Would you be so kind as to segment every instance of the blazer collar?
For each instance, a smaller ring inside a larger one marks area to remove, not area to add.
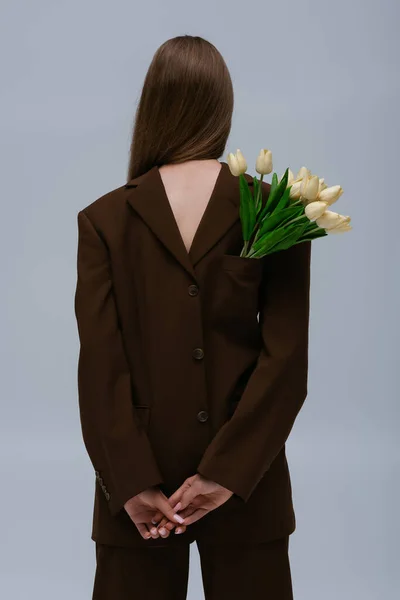
[[[125,188],[129,190],[127,201],[146,223],[165,247],[191,276],[196,278],[194,267],[240,217],[239,212],[240,201],[239,178],[232,175],[228,163],[221,161],[221,168],[206,208],[195,234],[192,244],[188,254],[173,213],[157,164],[146,172],[132,179],[125,184]],[[253,186],[253,178],[248,174],[244,174],[249,183]]]

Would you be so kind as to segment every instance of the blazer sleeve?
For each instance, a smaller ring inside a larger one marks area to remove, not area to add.
[[[109,503],[110,512],[114,516],[121,510],[128,499],[147,488],[163,481],[147,436],[134,413],[131,378],[122,339],[114,296],[108,248],[97,232],[86,213],[82,211],[77,214],[78,228],[77,279],[74,303],[80,342],[78,365],[78,391],[80,418],[84,443],[98,480]]]
[[[207,448],[198,466],[197,472],[231,490],[244,501],[248,500],[256,486],[286,442],[297,415],[307,395],[311,241],[305,241],[265,257],[263,282],[261,292],[262,302],[259,317],[263,344],[258,360],[232,417],[219,430]]]

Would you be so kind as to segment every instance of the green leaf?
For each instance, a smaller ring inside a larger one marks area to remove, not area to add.
[[[254,198],[256,199],[256,219],[262,207],[262,196],[260,192],[260,197],[258,197],[260,185],[260,183],[256,176],[255,177],[254,175],[253,180]]]
[[[274,212],[288,207],[289,204],[290,188],[286,187],[274,211]]]
[[[248,257],[253,258],[259,258],[264,256],[265,255],[263,251],[263,249],[261,249],[249,255],[248,256]]]
[[[296,214],[294,218],[295,218],[303,216],[303,220],[300,219],[296,221],[297,227],[301,224],[306,223],[308,224],[309,220],[305,214],[304,215],[304,210],[302,207],[294,207],[291,209],[296,211]],[[282,225],[286,225],[292,220],[289,216]],[[300,210],[295,210],[298,209],[299,208],[300,208]]]
[[[276,189],[278,185],[278,177],[276,172],[274,172],[272,177],[270,193],[269,196],[271,196],[271,194],[274,194]]]
[[[313,232],[308,232],[307,230],[303,233],[301,239],[299,239],[298,243],[302,242],[303,241],[307,241],[319,238],[319,237],[323,237],[328,235],[328,233],[322,228],[318,228],[318,229],[311,231]]]
[[[307,224],[304,223],[303,225],[297,227],[281,240],[272,248],[271,248],[269,253],[287,249],[296,243],[306,229]]]
[[[278,177],[276,173],[274,173],[272,177],[272,180],[270,189],[268,197],[264,207],[261,212],[260,215],[260,219],[262,219],[267,212],[271,210],[270,207],[273,203],[274,201],[274,197],[278,183]]]
[[[270,216],[264,220],[261,229],[260,235],[277,228],[284,224],[286,222],[301,215],[303,211],[303,207],[289,207],[276,212],[276,211]]]
[[[275,190],[273,199],[270,203],[269,209],[273,211],[276,209],[279,204],[282,197],[287,187],[289,169],[287,168],[281,180],[277,186]]]
[[[258,256],[266,255],[276,251],[288,248],[296,243],[296,242],[303,234],[308,224],[304,223],[298,224],[294,223],[286,227],[281,227],[266,234],[253,245],[250,251]]]
[[[286,231],[283,229],[275,229],[265,234],[256,241],[251,248],[251,252],[252,251],[256,252],[261,249],[267,250],[271,246],[272,246],[278,242],[286,235]]]
[[[314,230],[316,227],[316,222],[308,220],[308,225],[307,230]],[[320,227],[319,229],[321,229]]]
[[[288,202],[290,190],[286,192],[288,180],[289,172],[289,168],[287,168],[280,182],[278,184],[278,177],[276,172],[273,174],[271,187],[267,202],[261,214],[261,219],[267,211],[273,212],[279,205],[279,209],[286,206]],[[282,201],[282,199],[285,194],[285,196]]]
[[[250,187],[249,187],[247,183],[248,194],[249,208],[249,222],[250,238],[256,223],[256,208],[255,199],[252,194]]]
[[[263,219],[259,219],[260,224],[261,224],[268,218],[269,218],[272,213],[268,212],[261,218]]]

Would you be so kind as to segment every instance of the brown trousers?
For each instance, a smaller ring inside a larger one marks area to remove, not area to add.
[[[218,544],[207,544],[196,541],[200,557],[205,600],[293,600],[291,575],[288,551],[289,543],[289,536],[264,543]],[[92,600],[187,600],[190,544],[174,547],[163,546],[143,549],[106,545],[96,543],[96,570]]]

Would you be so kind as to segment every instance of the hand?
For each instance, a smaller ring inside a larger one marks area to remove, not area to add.
[[[180,503],[175,503],[174,507],[161,490],[156,487],[151,487],[129,499],[124,505],[124,507],[131,519],[144,539],[158,538],[160,534],[156,527],[151,523],[151,519],[155,511],[169,522],[182,524],[184,522],[182,517],[175,513],[181,507]]]
[[[232,491],[211,480],[205,478],[199,474],[187,478],[168,500],[173,505],[177,503],[181,505],[180,510],[180,514],[185,520],[184,524],[177,526],[176,533],[183,533],[188,525],[198,520],[206,514],[222,505],[233,495]],[[169,536],[169,532],[177,524],[158,512],[152,517],[152,523],[156,523],[161,519],[157,526],[158,531],[162,528],[167,530]]]

